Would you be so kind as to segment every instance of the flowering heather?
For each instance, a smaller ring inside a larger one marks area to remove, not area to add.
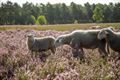
[[[6,31],[0,31],[0,80],[7,80],[5,79],[12,80],[120,80],[120,61],[115,61],[114,58],[117,54],[115,51],[114,53],[111,49],[112,54],[110,55],[112,55],[107,61],[101,58],[100,57],[100,56],[97,49],[93,50],[93,51],[89,49],[84,49],[85,51],[85,62],[82,61],[73,57],[71,48],[67,45],[62,46],[58,47],[55,54],[51,54],[50,55],[51,51],[41,52],[37,55],[35,56],[31,55],[28,50],[26,43],[27,38],[27,34],[31,34],[30,33],[37,35],[35,36],[52,36],[56,37],[63,34],[71,32],[69,31],[63,31],[65,32],[59,31],[55,31],[49,30],[45,31],[29,30],[8,30]],[[41,60],[41,57],[39,54],[40,54],[45,54]]]

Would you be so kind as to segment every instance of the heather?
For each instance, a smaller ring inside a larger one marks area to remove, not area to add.
[[[57,37],[57,36],[71,32],[72,31],[61,31],[47,30],[43,31],[33,30],[7,30],[3,31],[0,31],[0,80],[44,80],[119,80],[120,78],[120,61],[115,61],[115,56],[116,58],[117,53],[111,50],[111,56],[106,60],[101,58],[99,53],[97,49],[93,50],[89,49],[84,49],[85,51],[85,61],[80,60],[80,58],[77,58],[73,57],[72,50],[68,45],[61,46],[57,48],[55,55],[54,53],[53,55],[51,51],[42,52],[35,54],[37,55],[32,55],[28,50],[26,43],[27,38],[27,34],[31,33],[36,35],[37,36],[52,36]],[[41,54],[46,54],[43,56],[41,56]]]

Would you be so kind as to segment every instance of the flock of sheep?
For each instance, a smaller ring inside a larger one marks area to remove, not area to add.
[[[51,53],[55,53],[57,47],[64,45],[68,45],[74,50],[78,51],[80,50],[83,55],[84,53],[84,52],[83,48],[88,49],[93,49],[98,48],[99,54],[100,52],[101,57],[106,57],[110,54],[109,47],[113,50],[117,52],[120,53],[120,34],[119,32],[115,32],[113,28],[102,28],[104,29],[92,30],[76,30],[68,34],[61,35],[59,36],[55,39],[55,38],[51,36],[41,37],[35,37],[35,35],[30,34],[29,33],[27,42],[28,48],[31,52],[38,52],[50,50],[53,52]],[[120,54],[119,54],[118,59],[120,58]]]

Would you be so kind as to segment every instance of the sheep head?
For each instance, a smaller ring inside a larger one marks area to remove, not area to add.
[[[108,36],[113,34],[113,32],[114,28],[110,27],[109,28],[105,28],[101,30],[98,34],[98,39],[102,40],[103,39],[107,38]]]
[[[28,44],[31,45],[34,43],[34,35],[33,34],[29,34],[27,35],[28,39]]]
[[[32,34],[28,34],[27,37],[30,38],[35,36]]]
[[[55,47],[58,47],[64,44],[63,41],[64,43],[63,39],[64,40],[63,36],[58,37],[55,41]]]

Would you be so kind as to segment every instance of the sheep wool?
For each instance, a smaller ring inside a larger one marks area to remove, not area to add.
[[[105,47],[106,43],[104,39],[100,40],[97,38],[97,36],[100,31],[101,30],[76,30],[68,34],[62,35],[58,37],[57,38],[55,42],[55,46],[57,47],[65,44],[69,45],[74,49],[78,49],[76,50],[81,49],[84,53],[83,48],[89,49],[93,49],[98,48],[100,53],[102,54],[100,55],[107,55],[107,50],[106,52]]]
[[[30,35],[32,34],[28,35],[28,41],[27,39],[28,48],[30,51],[34,51],[38,52],[45,51],[50,49],[54,54],[55,52],[55,47],[54,42],[55,44],[55,38],[51,36],[41,37],[34,37],[34,35]]]
[[[100,39],[106,39],[107,44],[109,45],[111,49],[120,53],[120,32],[114,32],[113,29],[109,28],[105,28],[101,30],[98,35],[98,39],[102,40]]]

